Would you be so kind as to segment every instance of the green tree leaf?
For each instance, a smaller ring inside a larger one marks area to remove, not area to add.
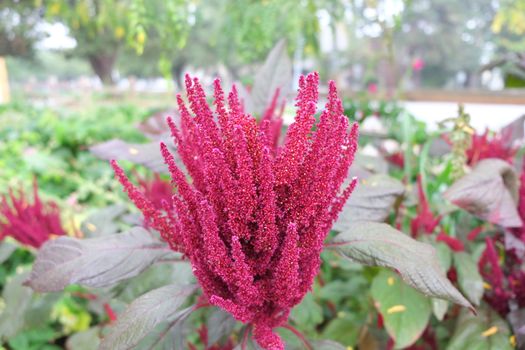
[[[372,282],[371,293],[377,308],[383,317],[385,327],[390,336],[394,339],[396,349],[407,347],[412,344],[420,337],[427,325],[431,314],[431,307],[429,299],[411,287],[402,282],[400,278],[394,273],[389,271],[384,270],[377,275]]]

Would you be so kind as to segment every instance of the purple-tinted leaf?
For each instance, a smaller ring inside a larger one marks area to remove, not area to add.
[[[388,217],[396,201],[403,196],[405,190],[403,184],[398,180],[382,175],[374,175],[358,184],[352,195],[346,203],[336,222],[333,227],[333,230],[342,231],[349,227],[352,223],[365,221],[370,222],[384,222]]]
[[[514,250],[516,255],[519,256],[525,256],[525,242],[519,239],[512,233],[508,231],[505,231],[504,236],[504,240],[505,250],[510,251],[510,250]]]
[[[261,115],[266,110],[272,99],[276,90],[280,89],[280,96],[279,100],[282,101],[286,98],[292,83],[292,65],[287,53],[286,46],[286,42],[284,39],[279,41],[266,58],[265,62],[255,76],[253,87],[251,91],[252,112],[257,115]]]
[[[188,325],[187,321],[193,309],[190,307],[179,312],[175,318],[160,323],[140,341],[137,345],[133,347],[133,350],[163,350],[186,349],[187,345],[187,334],[192,331],[192,324]]]
[[[506,227],[520,227],[522,224],[517,208],[518,190],[518,179],[515,171],[511,165],[499,159],[484,159],[477,163],[472,171],[457,181],[445,192],[444,197],[456,205],[466,210],[472,214],[484,220]]]
[[[208,340],[208,344],[215,344],[220,340],[231,335],[236,324],[236,320],[228,313],[219,308],[215,308],[207,318]]]
[[[507,125],[501,129],[500,134],[505,136],[504,142],[509,146],[513,146],[515,141],[522,141],[525,137],[525,114]]]
[[[428,296],[444,299],[472,309],[471,305],[459,291],[452,285],[441,268],[436,251],[431,245],[419,242],[386,224],[369,222],[359,222],[351,225],[343,232],[337,235],[329,245],[335,247],[339,253],[353,261],[367,265],[388,267],[398,272],[406,283]]]
[[[62,237],[45,243],[39,251],[27,284],[36,291],[43,292],[59,291],[71,284],[78,284],[93,287],[102,287],[111,285],[123,280],[137,275],[156,261],[173,253],[164,242],[154,239],[144,228],[133,228],[125,233],[89,239],[80,239],[68,237]]]
[[[13,337],[24,327],[25,313],[30,307],[33,292],[30,288],[23,286],[23,282],[27,277],[29,271],[25,271],[10,278],[5,285],[2,292],[2,298],[5,305],[0,316],[0,341]]]
[[[180,118],[180,115],[178,111],[174,109],[170,109],[156,112],[150,117],[145,120],[138,125],[138,129],[143,133],[149,138],[155,140],[161,139],[165,138],[170,135],[170,130],[168,125],[166,121],[167,117],[171,117],[177,125]]]
[[[84,236],[84,237],[91,238],[103,236],[117,233],[119,230],[119,226],[116,221],[117,218],[123,214],[126,210],[126,206],[116,204],[96,211],[83,221],[80,228]]]
[[[90,147],[90,151],[99,158],[106,160],[126,160],[146,167],[158,173],[168,173],[168,169],[161,154],[160,150],[159,141],[155,141],[150,143],[140,144],[131,144],[119,139],[115,139]],[[179,159],[177,152],[171,147],[172,153],[180,166],[182,163]],[[169,145],[174,144],[166,138],[164,140]]]
[[[452,148],[450,144],[442,138],[438,137],[433,139],[432,140],[430,144],[429,151],[429,155],[433,157],[440,157],[451,152]]]
[[[355,159],[351,169],[355,166],[357,166],[373,174],[388,174],[388,162],[381,156],[373,156],[357,153]]]
[[[193,307],[181,310],[180,307],[185,303],[187,299],[195,290],[195,285],[188,285],[172,284],[149,292],[143,295],[130,304],[124,313],[120,315],[117,322],[113,327],[110,332],[103,340],[100,346],[99,350],[125,350],[133,348],[136,345],[159,325],[164,324],[165,329],[155,333],[159,339],[166,334],[162,333],[176,326],[178,322],[182,322],[192,311]],[[155,339],[149,339],[148,342],[151,343],[151,348],[155,346]]]
[[[525,309],[520,309],[511,312],[506,316],[512,328],[513,332],[516,337],[517,344],[517,348],[520,349],[525,348]]]
[[[240,344],[239,344],[233,349],[236,350],[265,350],[261,347],[260,347],[250,334],[250,335],[247,336],[245,344],[244,343],[245,347],[244,347]],[[244,333],[240,334],[244,337]],[[243,330],[243,332],[247,331],[245,330]]]

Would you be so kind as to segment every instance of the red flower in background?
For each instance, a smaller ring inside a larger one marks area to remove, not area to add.
[[[479,269],[481,274],[490,287],[485,293],[485,300],[504,318],[510,311],[510,301],[516,304],[521,308],[525,307],[525,257],[517,252],[517,248],[512,248],[506,247],[504,256],[504,260],[501,261],[495,246],[497,242],[504,247],[502,234],[492,238],[486,236],[486,248],[479,261]],[[525,157],[523,167],[520,179],[519,202],[518,211],[522,220],[525,219]],[[510,234],[512,234],[525,244],[525,227],[511,229]]]
[[[418,176],[417,181],[418,199],[417,214],[415,218],[411,222],[411,236],[416,237],[422,232],[428,234],[433,233],[435,229],[438,225],[442,217],[440,216],[435,217],[431,210],[427,199],[424,192],[422,185],[422,181],[420,176]]]
[[[456,252],[459,252],[464,251],[464,245],[461,240],[458,239],[450,236],[446,234],[446,233],[442,231],[436,237],[436,241],[441,242],[439,241],[443,242],[448,245],[450,249]]]
[[[472,134],[471,145],[467,152],[467,163],[472,166],[482,159],[493,158],[498,158],[512,164],[514,156],[515,156],[519,148],[509,146],[506,140],[506,135],[502,134],[495,134],[491,137],[489,137],[489,130],[487,129],[484,134],[480,135],[476,134]]]
[[[155,208],[159,210],[164,209],[167,204],[171,202],[171,198],[173,195],[173,190],[172,186],[169,181],[163,180],[158,174],[154,174],[152,178],[148,178],[146,177],[142,178],[135,172],[135,177],[137,181],[142,192],[148,200],[152,203]]]
[[[378,85],[375,83],[370,83],[367,85],[367,89],[368,93],[372,94],[376,94],[378,91]]]
[[[394,165],[402,169],[403,168],[404,168],[405,161],[404,160],[404,155],[402,151],[398,151],[393,153],[385,155],[385,158],[389,163]]]
[[[525,223],[525,156],[522,161],[522,171],[520,177],[519,199],[518,208],[518,212],[523,222]],[[523,242],[525,243],[525,226],[520,227],[512,229],[512,233]]]
[[[191,262],[195,274],[209,302],[230,312],[236,319],[254,326],[253,334],[257,342],[265,349],[284,350],[284,344],[273,328],[285,325],[291,308],[299,303],[311,287],[319,268],[324,239],[356,184],[355,179],[341,192],[357,147],[357,125],[350,126],[333,82],[329,84],[328,102],[317,123],[315,117],[318,94],[318,74],[314,73],[300,79],[295,122],[289,128],[283,146],[276,146],[267,121],[258,125],[255,119],[243,113],[235,87],[228,97],[228,110],[219,81],[215,82],[215,114],[208,106],[204,92],[198,80],[186,77],[186,87],[192,116],[179,95],[178,100],[181,117],[181,131],[169,120],[169,124],[178,147],[178,151],[194,182],[189,183],[165,145],[161,144],[162,153],[169,167],[173,183],[177,189],[166,215],[155,207],[128,179],[116,163],[112,162],[117,176],[131,199],[143,213],[151,226],[157,229],[172,248],[184,252]]]
[[[518,257],[514,249],[505,251],[505,261],[500,265],[500,260],[494,244],[495,241],[488,236],[486,239],[486,248],[480,259],[478,264],[481,275],[488,284],[488,290],[485,292],[484,297],[488,304],[504,318],[510,311],[510,301],[515,302],[519,308],[525,307],[525,272],[521,266],[524,262],[523,257]]]
[[[9,189],[9,196],[4,195],[1,197],[0,210],[0,238],[3,239],[7,236],[10,236],[22,244],[36,248],[38,248],[54,235],[65,235],[66,233],[61,224],[60,213],[58,206],[55,202],[50,201],[46,202],[42,202],[38,194],[38,186],[35,179],[33,186],[33,204],[21,188],[16,195],[13,189]]]
[[[229,339],[222,345],[218,344],[209,344],[208,332],[208,328],[204,323],[198,330],[199,338],[203,345],[205,350],[233,350],[234,346],[232,341],[233,340]],[[196,346],[190,343],[189,342],[188,346],[190,350],[197,350]]]

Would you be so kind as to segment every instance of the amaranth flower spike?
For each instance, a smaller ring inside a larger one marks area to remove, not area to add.
[[[204,92],[198,80],[186,76],[186,87],[189,104],[189,110],[179,95],[177,99],[181,116],[181,128],[177,128],[172,120],[168,120],[179,154],[191,176],[192,182],[188,182],[184,173],[176,164],[166,145],[161,144],[161,151],[169,168],[173,183],[177,190],[170,203],[166,203],[164,211],[159,211],[128,179],[116,162],[112,162],[117,176],[131,199],[142,212],[150,225],[158,230],[172,248],[183,252],[188,258],[205,295],[211,303],[231,313],[237,320],[253,325],[254,338],[265,349],[284,350],[284,343],[272,330],[286,323],[291,308],[298,304],[310,289],[319,268],[324,239],[356,184],[355,180],[341,190],[353,160],[357,145],[357,124],[350,126],[333,82],[329,84],[328,102],[318,121],[314,118],[317,103],[319,78],[316,72],[300,78],[295,121],[289,128],[283,145],[275,145],[275,129],[267,116],[259,125],[254,118],[243,113],[235,86],[228,97],[228,109],[219,80],[215,80],[214,111],[208,106]]]
[[[36,179],[33,184],[33,203],[21,188],[16,195],[12,189],[9,189],[9,196],[5,195],[1,197],[0,208],[0,239],[10,236],[22,244],[36,248],[38,248],[54,235],[65,235],[66,233],[61,224],[60,213],[58,206],[55,202],[50,201],[46,202],[42,202],[38,194],[38,187]]]

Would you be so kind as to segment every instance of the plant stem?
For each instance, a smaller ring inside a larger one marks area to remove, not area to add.
[[[312,346],[308,340],[306,339],[302,333],[292,326],[288,324],[286,324],[281,327],[287,329],[290,331],[300,339],[308,350],[314,350]]]

